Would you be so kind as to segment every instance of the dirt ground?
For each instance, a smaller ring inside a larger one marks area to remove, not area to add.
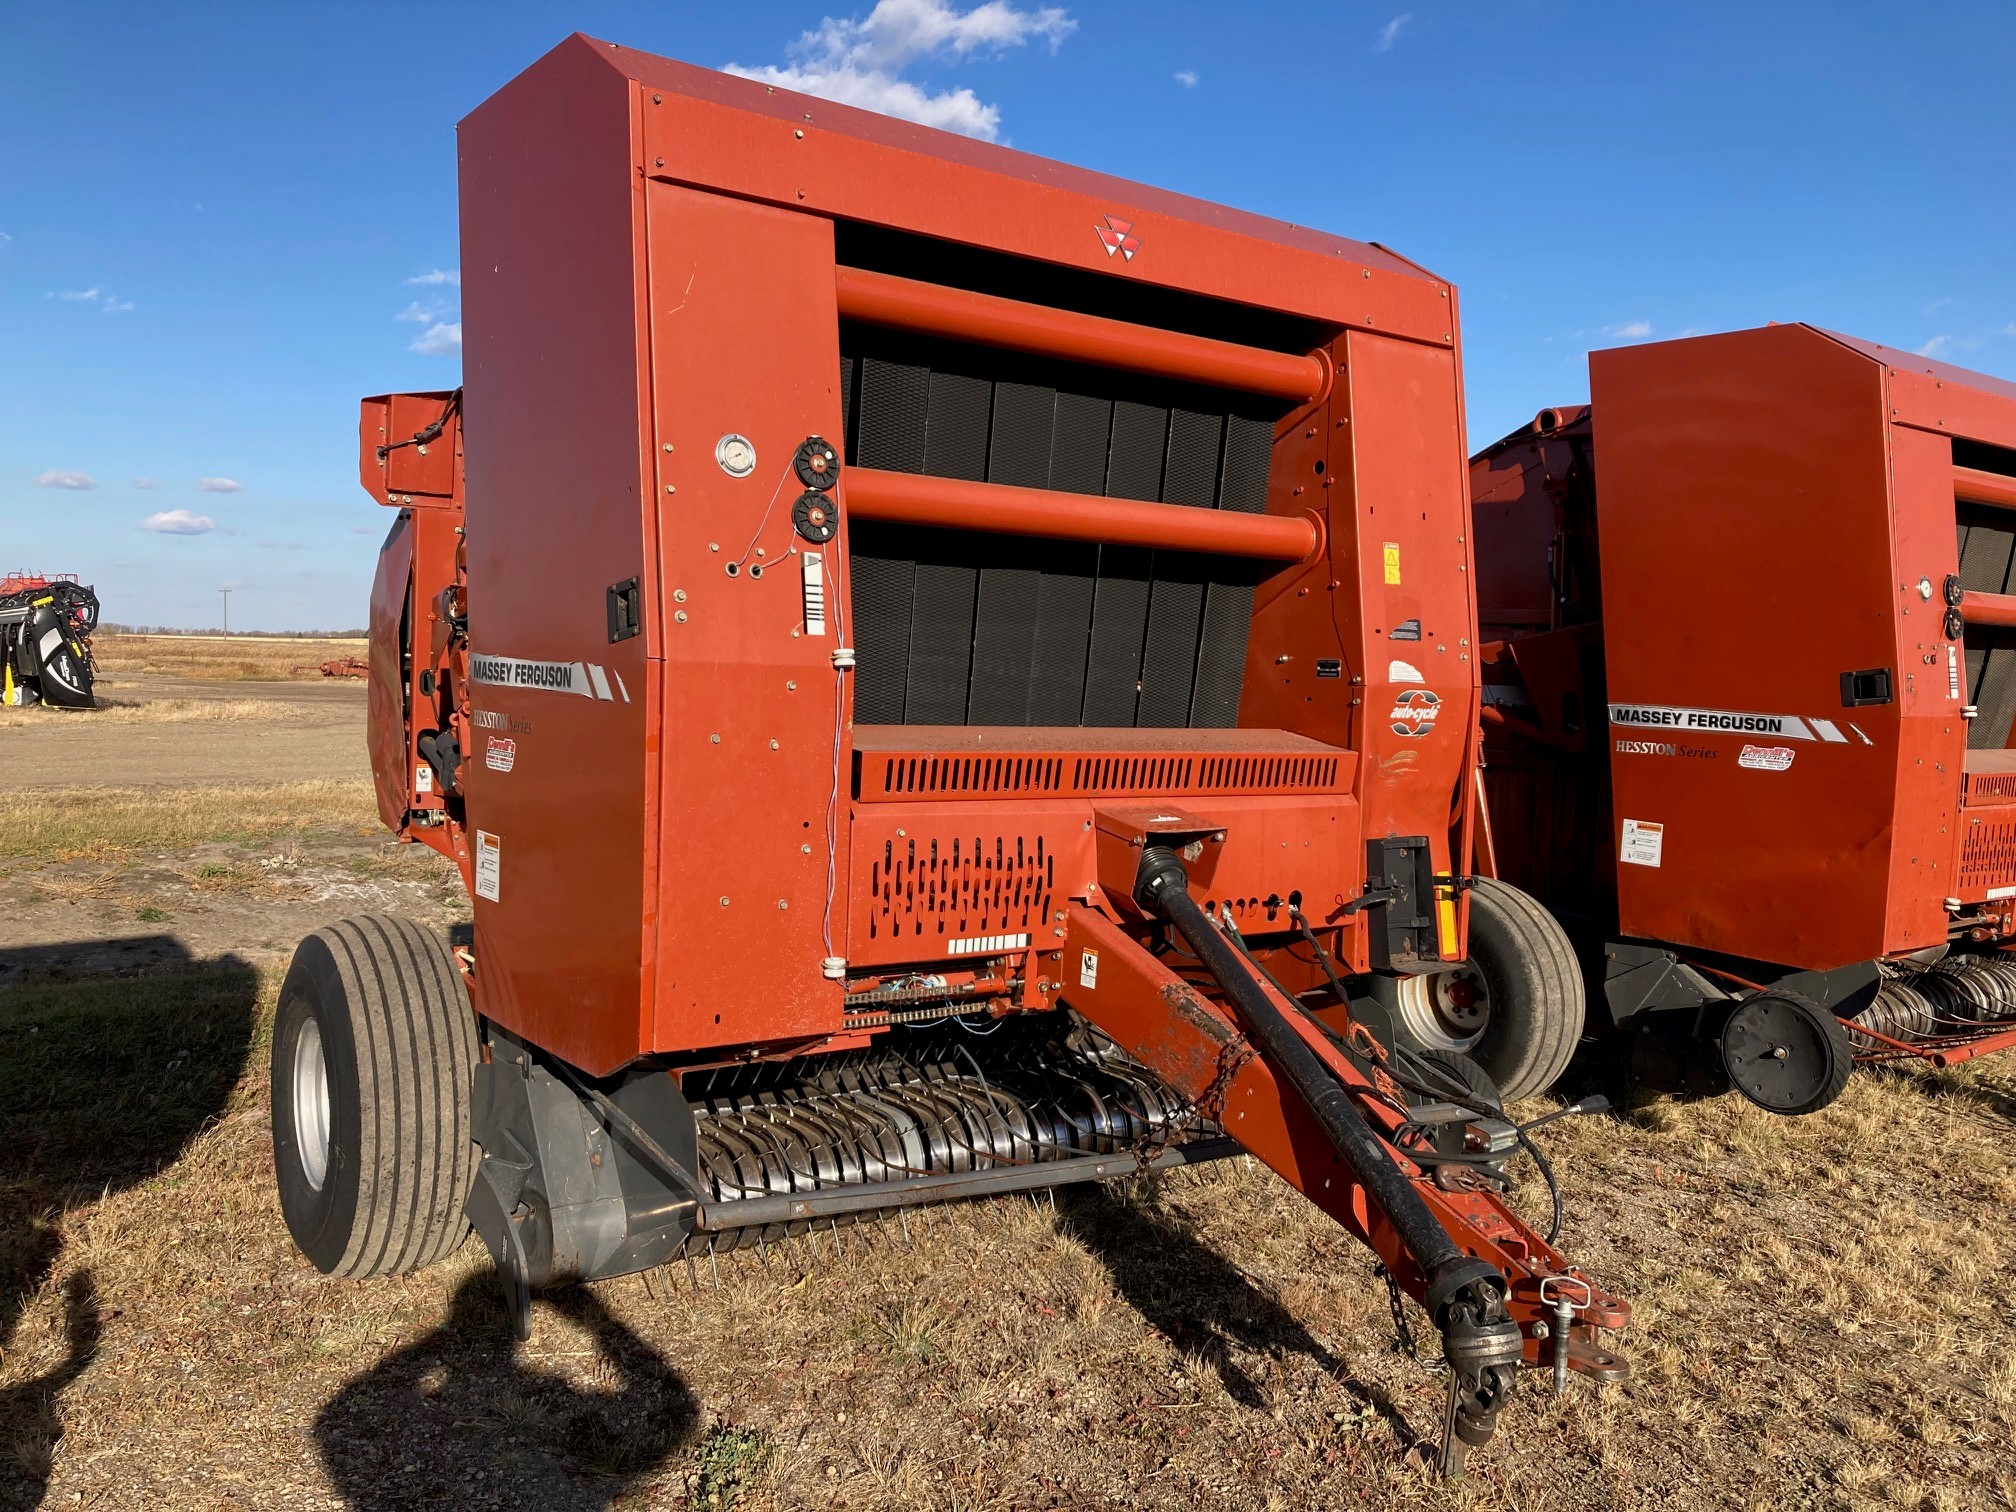
[[[24,710],[0,735],[5,742],[5,765],[0,781],[9,789],[165,786],[369,778],[364,741],[366,694],[361,680],[325,679],[263,683],[195,681],[155,673],[109,672],[98,684],[101,710]],[[187,717],[138,720],[121,717],[167,701],[183,706]],[[202,716],[204,703],[251,711],[255,718],[224,719]]]
[[[224,690],[254,700],[298,693],[321,757],[261,786],[218,748],[273,734],[271,720],[176,720],[4,730],[0,737],[0,1245],[0,1508],[1157,1508],[2016,1507],[2016,1072],[1994,1059],[1951,1073],[1859,1073],[1840,1103],[1811,1119],[1776,1121],[1733,1099],[1689,1105],[1658,1099],[1545,1136],[1569,1196],[1563,1247],[1637,1307],[1617,1345],[1636,1365],[1630,1384],[1556,1398],[1532,1374],[1462,1485],[1437,1485],[1428,1468],[1443,1385],[1401,1349],[1371,1258],[1266,1172],[1239,1161],[1155,1181],[980,1204],[577,1289],[541,1300],[530,1344],[513,1345],[480,1244],[416,1277],[356,1284],[322,1279],[290,1247],[273,1198],[266,1116],[271,1004],[295,939],[343,914],[394,910],[445,928],[467,917],[460,883],[431,856],[383,838],[361,772],[362,693],[310,682]],[[114,690],[143,702],[219,695],[138,680]],[[65,766],[106,786],[16,784]],[[1543,1194],[1528,1180],[1516,1199],[1537,1215]]]

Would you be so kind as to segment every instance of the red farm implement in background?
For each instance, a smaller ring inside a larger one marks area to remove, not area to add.
[[[94,707],[95,666],[89,641],[99,619],[99,602],[92,588],[80,584],[75,575],[16,572],[0,575],[0,705],[17,706],[39,704],[69,708]]]
[[[370,744],[384,822],[456,861],[474,899],[473,945],[457,953],[401,920],[347,920],[304,941],[283,990],[274,1050],[274,1132],[283,1210],[299,1244],[322,1269],[356,1277],[405,1270],[447,1254],[473,1221],[525,1320],[530,1291],[945,1200],[1097,1179],[1251,1151],[1367,1245],[1430,1313],[1451,1362],[1447,1460],[1488,1438],[1520,1364],[1623,1375],[1596,1335],[1628,1315],[1507,1204],[1505,1166],[1527,1143],[1501,1104],[1551,1083],[1581,1034],[1582,994],[1565,937],[1528,897],[1473,875],[1477,681],[1454,290],[1390,252],[578,37],[556,49],[461,124],[466,389],[365,401],[361,461],[366,488],[398,511],[371,598]],[[1411,1020],[1485,1011],[1495,1027],[1471,1059],[1423,1050]]]
[[[1944,1066],[2016,1044],[2016,958],[2004,950],[2016,926],[2016,630],[2016,385],[1798,324],[1593,353],[1591,408],[1549,410],[1472,461],[1493,871],[1534,892],[1572,926],[1589,967],[1596,1028],[1624,1030],[1634,1070],[1656,1086],[1711,1092],[1733,1086],[1776,1112],[1810,1112],[1838,1095],[1851,1062],[1918,1056]]]

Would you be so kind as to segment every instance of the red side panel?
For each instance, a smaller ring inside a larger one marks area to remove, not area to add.
[[[1952,890],[1949,831],[1965,735],[1943,668],[1942,605],[1919,598],[1920,578],[1937,585],[1957,566],[1951,483],[1911,447],[1894,451],[1883,367],[1808,327],[1783,326],[1592,355],[1621,925],[1627,934],[1819,969],[1945,941],[1944,899]],[[1843,673],[1888,668],[1898,687],[1891,703],[1845,707]]]
[[[582,1067],[600,1073],[632,1060],[643,1046],[653,922],[645,880],[656,734],[647,718],[647,654],[658,655],[644,464],[641,215],[629,84],[584,48],[558,50],[478,108],[459,128],[468,467],[468,581],[473,713],[480,729],[498,720],[516,744],[509,770],[468,762],[467,811],[478,860],[474,915],[478,1010]],[[633,578],[645,578],[643,634],[611,643],[607,591]]]

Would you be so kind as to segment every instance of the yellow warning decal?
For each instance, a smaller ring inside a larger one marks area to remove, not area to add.
[[[1399,543],[1385,541],[1383,549],[1384,583],[1389,586],[1398,586],[1401,582],[1400,551]]]
[[[1456,905],[1454,889],[1449,887],[1437,887],[1437,912],[1441,957],[1446,960],[1458,958],[1459,952]]]

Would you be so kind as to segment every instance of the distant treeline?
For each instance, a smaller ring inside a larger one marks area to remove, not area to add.
[[[197,636],[213,638],[227,635],[231,638],[320,640],[368,638],[368,630],[363,628],[305,631],[248,631],[226,632],[220,629],[193,628],[149,625],[131,625],[102,620],[98,628],[100,633],[165,636]]]

